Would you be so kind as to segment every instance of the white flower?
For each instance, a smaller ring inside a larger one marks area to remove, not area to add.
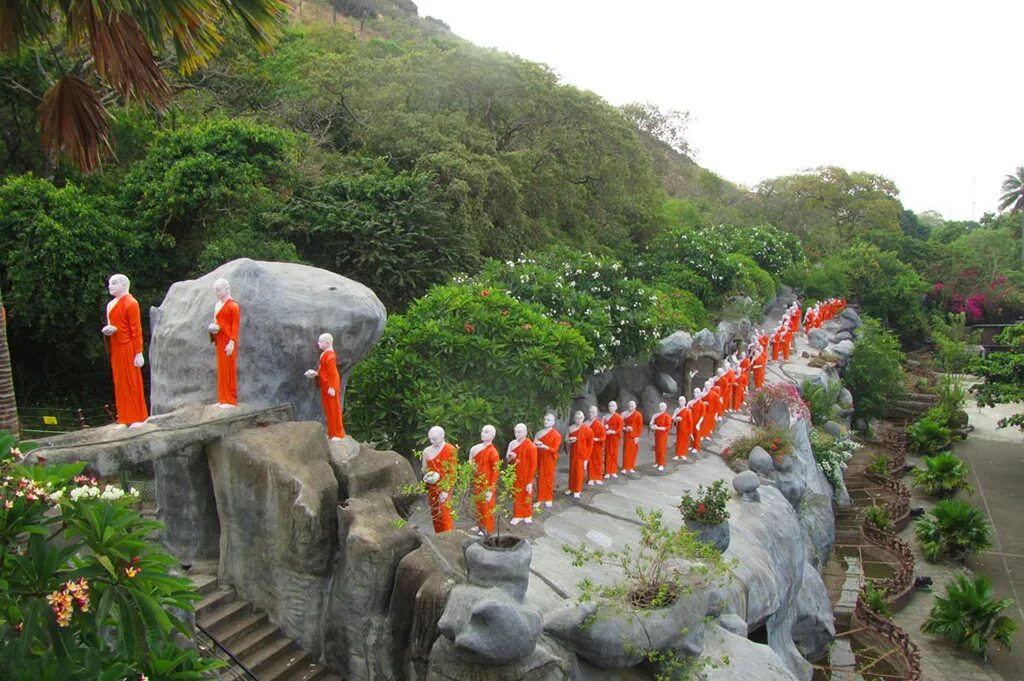
[[[49,501],[55,503],[59,501],[63,497],[64,491],[63,489],[59,489],[52,493],[47,497]]]

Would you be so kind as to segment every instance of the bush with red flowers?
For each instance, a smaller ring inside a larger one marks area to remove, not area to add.
[[[728,520],[730,514],[726,508],[729,497],[729,493],[724,480],[720,479],[706,487],[698,486],[695,494],[690,491],[685,492],[680,503],[677,507],[684,519],[709,525],[717,525]]]

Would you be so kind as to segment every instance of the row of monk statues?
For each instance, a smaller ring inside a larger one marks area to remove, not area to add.
[[[565,447],[570,460],[565,495],[580,499],[584,485],[597,486],[626,473],[635,473],[645,421],[635,401],[629,401],[624,412],[611,400],[603,416],[597,405],[591,405],[587,413],[576,411],[564,435],[557,429],[555,414],[545,414],[542,427],[530,439],[526,424],[516,424],[504,458],[516,471],[511,524],[531,524],[534,509],[553,506],[557,460]],[[768,360],[788,359],[801,324],[801,310],[795,302],[787,309],[778,326],[768,334],[759,330],[746,350],[732,354],[702,386],[694,388],[691,399],[681,396],[671,414],[665,402],[659,403],[657,412],[646,423],[654,438],[652,468],[664,472],[671,438],[674,433],[673,460],[685,462],[700,450],[703,440],[712,436],[717,425],[727,413],[741,411],[751,384],[755,389],[763,387]],[[422,468],[434,530],[439,533],[453,530],[453,520],[450,506],[451,476],[458,458],[458,447],[446,441],[444,428],[435,425],[428,432],[429,445],[422,452]],[[475,465],[472,491],[476,526],[471,530],[485,535],[495,532],[494,514],[501,456],[493,443],[498,431],[491,425],[485,425],[480,434],[480,442],[469,449],[469,460]],[[803,324],[806,331],[817,328],[844,308],[845,301],[834,299],[820,303],[810,310]]]
[[[111,297],[106,309],[106,324],[102,327],[111,361],[115,398],[117,427],[139,427],[149,418],[141,372],[144,362],[140,306],[130,292],[130,279],[122,274],[115,274],[108,279],[108,291]],[[217,407],[232,408],[238,405],[237,366],[241,308],[232,297],[229,281],[217,279],[212,287],[215,299],[212,321],[206,328],[215,350]],[[327,436],[334,441],[345,437],[341,402],[342,384],[331,333],[322,333],[316,341],[321,352],[317,368],[307,370],[304,375],[318,380],[327,427]]]

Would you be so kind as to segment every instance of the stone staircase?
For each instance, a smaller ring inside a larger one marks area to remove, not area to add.
[[[938,402],[938,397],[928,393],[914,393],[908,392],[887,404],[887,417],[891,419],[903,419],[909,422],[915,420]]]
[[[221,588],[215,575],[195,574],[190,576],[202,599],[196,604],[196,621],[202,627],[248,669],[251,675],[235,664],[219,673],[219,678],[224,681],[342,681],[339,677],[316,662],[308,652],[302,650],[269,621],[267,614],[254,608],[249,602],[239,599],[233,588]],[[228,657],[219,650],[213,650],[221,660]]]

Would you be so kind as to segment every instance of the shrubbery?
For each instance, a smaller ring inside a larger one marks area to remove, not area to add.
[[[917,521],[915,528],[916,537],[927,560],[934,562],[945,555],[957,560],[962,560],[991,546],[990,536],[991,527],[984,513],[979,509],[966,502],[953,499],[947,499],[938,502],[924,517]]]
[[[883,329],[877,320],[865,317],[860,336],[851,354],[843,381],[854,396],[856,415],[866,418],[878,418],[885,414],[888,402],[903,392],[903,354],[895,337],[889,332]]]
[[[1012,639],[1018,628],[1018,623],[1001,613],[1011,607],[1013,601],[1009,599],[995,599],[988,579],[980,575],[972,578],[962,573],[955,576],[955,581],[947,586],[945,595],[937,595],[929,617],[921,628],[923,632],[945,636],[963,649],[975,655],[985,656],[989,645],[994,643],[1009,649]]]
[[[968,481],[968,475],[965,463],[949,451],[922,458],[924,466],[913,470],[913,476],[914,484],[931,496],[943,498],[952,496],[961,490],[970,491],[971,487]]]
[[[481,424],[492,423],[500,433],[509,433],[516,422],[537,423],[547,407],[568,403],[593,359],[593,351],[585,339],[569,323],[550,320],[538,308],[521,303],[498,289],[471,283],[435,287],[424,297],[414,302],[405,314],[390,316],[378,348],[352,371],[345,408],[352,431],[359,439],[380,442],[408,455],[424,438],[431,425],[443,425],[454,443],[476,442]]]

